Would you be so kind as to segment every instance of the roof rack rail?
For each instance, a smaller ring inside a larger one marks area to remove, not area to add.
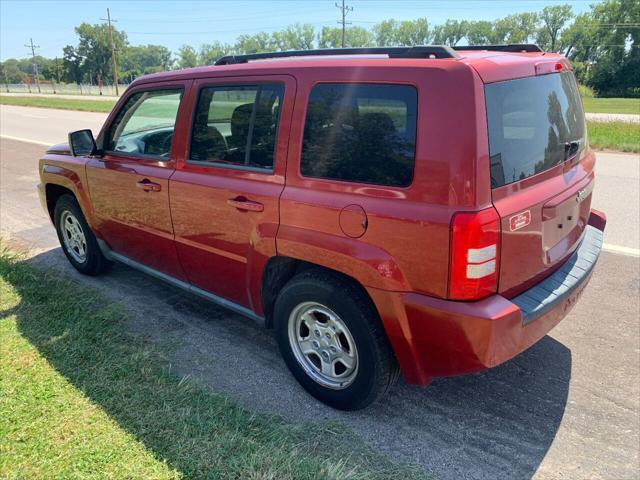
[[[529,53],[534,52],[544,52],[538,45],[532,44],[503,44],[501,45],[484,45],[462,46],[457,46],[451,47],[455,50],[487,50],[491,51],[514,52],[514,53],[523,52]]]
[[[304,50],[261,53],[257,53],[241,55],[228,55],[220,58],[213,64],[217,66],[233,64],[246,63],[253,60],[294,57],[321,56],[357,55],[366,54],[374,54],[387,55],[391,58],[455,58],[460,56],[451,47],[443,45],[434,45],[432,46],[396,47],[347,48]]]

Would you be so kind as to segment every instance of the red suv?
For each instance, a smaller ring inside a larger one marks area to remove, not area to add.
[[[581,101],[570,63],[562,56],[542,52],[533,44],[453,48],[441,46],[284,52],[224,57],[212,66],[149,75],[135,80],[117,104],[95,141],[89,129],[69,134],[69,145],[52,146],[40,162],[40,193],[69,261],[82,273],[95,275],[106,271],[113,260],[121,262],[273,327],[285,362],[301,385],[321,401],[340,409],[361,409],[389,388],[401,371],[407,383],[426,385],[435,377],[475,372],[505,362],[538,341],[567,314],[588,282],[601,248],[605,216],[591,209],[595,157],[588,144]]]

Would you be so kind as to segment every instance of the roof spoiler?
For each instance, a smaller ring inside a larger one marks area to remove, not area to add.
[[[470,50],[479,51],[483,50],[494,51],[508,52],[515,53],[525,53],[544,52],[538,45],[532,44],[503,44],[501,45],[484,45],[462,46],[454,46],[452,50]]]

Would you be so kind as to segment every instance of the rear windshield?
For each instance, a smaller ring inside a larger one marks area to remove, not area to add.
[[[578,153],[585,145],[585,127],[583,110],[576,82],[571,72],[559,73],[493,83],[485,86],[491,168],[491,186],[495,188],[524,179],[553,167]]]

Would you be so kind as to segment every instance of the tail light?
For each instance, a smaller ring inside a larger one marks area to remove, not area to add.
[[[499,260],[500,220],[499,216],[495,209],[492,207],[478,212],[463,212],[455,214],[452,221],[451,246],[451,258],[449,282],[449,297],[458,300],[476,300],[497,292]]]

